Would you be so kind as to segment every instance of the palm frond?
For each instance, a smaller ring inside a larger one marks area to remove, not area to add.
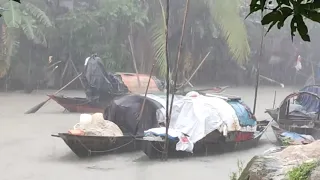
[[[239,2],[232,0],[205,0],[205,1],[210,9],[210,12],[215,21],[219,24],[221,31],[222,35],[224,36],[229,47],[229,49],[233,57],[238,63],[242,64],[247,60],[250,53],[250,49],[248,41],[247,33],[244,21],[240,16],[239,11]]]
[[[8,10],[9,11],[4,11],[3,14],[4,19],[7,26],[10,27],[19,28],[19,27],[21,23],[21,12],[19,8],[20,4],[17,3],[12,1],[10,1],[4,4],[4,8],[7,8]]]
[[[154,50],[154,58],[156,59],[157,65],[159,69],[159,75],[162,77],[164,77],[166,73],[166,49],[165,51],[166,40],[165,31],[163,27],[159,27],[156,23],[151,29],[151,42],[153,46]]]
[[[42,46],[47,46],[47,41],[46,37],[44,33],[40,28],[36,27],[35,28],[34,26],[33,31],[35,35],[34,37],[36,38],[33,39],[34,43],[44,45]]]
[[[29,40],[34,40],[35,38],[34,31],[33,33],[33,28],[34,24],[33,26],[32,22],[28,16],[23,16],[22,19],[21,28],[22,30]]]
[[[11,63],[11,59],[12,57],[16,52],[17,48],[19,45],[19,43],[15,40],[14,31],[13,33],[14,29],[12,28],[8,28],[3,24],[2,26],[1,43],[0,65],[0,78],[6,75]]]
[[[154,50],[154,57],[156,60],[156,65],[158,66],[159,70],[159,74],[161,77],[165,77],[167,71],[166,69],[167,65],[166,60],[166,35],[165,33],[167,28],[165,18],[166,17],[162,2],[160,1],[162,0],[158,0],[159,4],[160,4],[161,16],[162,17],[160,21],[158,21],[162,23],[156,23],[152,26],[151,31],[151,42],[153,46]],[[157,25],[159,24],[162,24],[162,26]]]
[[[40,22],[42,24],[47,27],[51,27],[52,25],[52,23],[49,18],[44,11],[43,11],[34,5],[30,3],[24,3],[25,9],[28,13],[29,14],[36,18],[36,20]]]

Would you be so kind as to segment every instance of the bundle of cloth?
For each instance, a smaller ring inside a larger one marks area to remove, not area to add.
[[[81,114],[80,117],[80,122],[76,124],[73,128],[73,130],[69,130],[69,133],[74,134],[90,136],[109,136],[114,137],[123,136],[123,133],[119,127],[114,123],[110,121],[106,120],[104,120],[103,115],[102,113],[97,113],[93,114]]]

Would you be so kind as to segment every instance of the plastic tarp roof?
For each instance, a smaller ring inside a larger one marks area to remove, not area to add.
[[[243,102],[237,101],[229,101],[228,103],[232,106],[236,113],[239,120],[240,126],[255,126],[257,123],[255,118],[251,112],[251,111]]]
[[[162,106],[158,102],[151,99],[147,97],[145,103],[143,111],[139,119],[139,117],[144,99],[144,97],[140,95],[126,95],[121,97],[114,99],[109,107],[105,111],[104,115],[104,119],[109,120],[113,122],[119,126],[124,133],[128,133],[134,135],[143,135],[145,130],[156,127],[159,127],[156,116],[156,111]]]
[[[182,133],[189,135],[190,141],[194,143],[200,140],[210,133],[216,130],[223,131],[225,135],[228,131],[238,131],[241,129],[238,118],[234,109],[224,100],[216,97],[211,97],[200,96],[196,97],[186,97],[181,100],[174,102],[170,124],[170,128],[174,129]]]
[[[319,112],[320,104],[320,103],[319,99],[314,96],[306,94],[302,94],[304,95],[299,95],[297,100],[301,106],[303,106],[307,112]],[[320,86],[307,86],[303,88],[300,91],[310,92],[315,94],[319,96],[320,94]]]

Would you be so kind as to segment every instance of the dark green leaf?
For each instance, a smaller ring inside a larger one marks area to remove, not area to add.
[[[277,4],[281,6],[281,5],[285,4],[284,5],[290,6],[290,4],[289,0],[277,0]]]
[[[270,23],[274,21],[276,22],[280,20],[281,18],[281,13],[278,11],[275,11],[271,12],[267,14],[262,18],[261,23],[263,25],[269,24]]]
[[[294,16],[291,21],[290,25],[291,31],[291,38],[293,42],[293,38],[295,35],[296,30],[297,32],[296,20],[295,16]]]
[[[316,1],[309,3],[302,4],[300,5],[301,9],[308,10],[316,10],[320,8],[320,1],[316,0],[318,1]]]
[[[260,10],[260,5],[256,5],[255,8],[254,6],[252,10],[250,6],[250,12],[245,18],[245,20],[248,16],[257,11]]]
[[[291,15],[293,14],[293,10],[291,8],[287,7],[281,7],[279,10],[282,15],[281,19],[280,20],[277,25],[278,29],[279,29],[284,26],[284,23],[287,18]]]
[[[282,0],[282,3],[285,5],[290,6],[290,4],[289,0]]]
[[[273,21],[270,25],[266,33],[267,34],[271,29],[277,22],[278,21]]]
[[[301,12],[301,16],[302,15],[311,20],[316,22],[320,23],[320,13],[316,11],[312,10],[313,11],[307,10],[305,10]]]
[[[308,29],[304,21],[303,22],[303,17],[300,15],[295,15],[294,18],[295,16],[295,20],[297,24],[297,29],[301,37],[304,41],[310,41],[310,38],[308,34]]]
[[[263,9],[265,7],[266,1],[267,0],[260,0],[261,9]]]
[[[254,12],[254,9],[257,7],[258,3],[257,5],[258,1],[259,0],[251,0],[250,7],[250,13]]]

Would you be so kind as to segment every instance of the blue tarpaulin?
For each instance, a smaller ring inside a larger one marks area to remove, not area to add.
[[[300,142],[306,139],[304,138],[299,134],[294,132],[284,132],[280,135],[283,137],[288,138],[295,141],[300,141]]]
[[[238,101],[228,101],[228,103],[232,106],[236,113],[237,117],[238,117],[240,126],[254,126],[256,125],[256,121],[253,117],[250,111],[249,113],[248,110],[245,105]]]
[[[302,94],[304,95],[299,95],[298,99],[297,99],[299,104],[303,106],[306,110],[308,112],[318,112],[319,110],[320,103],[319,99],[318,99],[314,96],[306,94]],[[308,92],[313,93],[319,96],[320,94],[320,86],[307,86],[302,89],[299,91],[304,91]]]

